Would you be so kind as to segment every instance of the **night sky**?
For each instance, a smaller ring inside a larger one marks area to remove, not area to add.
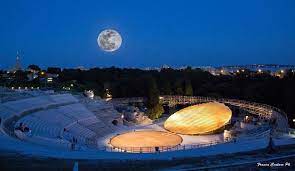
[[[36,64],[42,67],[52,66],[69,67],[83,66],[88,68],[96,66],[101,67],[115,66],[120,67],[138,67],[159,66],[166,64],[173,66],[189,65],[193,66],[208,65],[218,66],[223,65],[246,64],[264,63],[295,64],[295,0],[205,0],[201,1],[195,0],[166,0],[136,0],[132,1],[122,0],[113,1],[109,0],[51,0],[45,1],[9,0],[0,2],[0,68],[10,68],[15,62],[16,51],[21,50],[23,65]],[[107,28],[115,29],[122,35],[123,43],[120,49],[112,53],[103,52],[98,46],[96,40],[99,32]]]

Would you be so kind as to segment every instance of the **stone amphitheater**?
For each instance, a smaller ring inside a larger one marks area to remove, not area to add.
[[[149,150],[144,151],[138,150],[124,150],[124,148],[114,147],[110,144],[110,139],[116,135],[132,131],[144,131],[148,130],[161,131],[166,131],[163,127],[164,120],[157,120],[150,124],[130,126],[124,126],[121,115],[113,106],[119,103],[124,104],[135,102],[143,102],[145,98],[114,99],[110,101],[106,101],[99,98],[90,99],[85,97],[81,94],[72,94],[64,92],[44,91],[39,90],[29,91],[24,91],[12,90],[5,88],[0,88],[0,94],[1,102],[0,106],[1,128],[0,138],[1,140],[1,149],[8,151],[16,151],[31,155],[56,157],[61,158],[85,158],[89,159],[106,158],[134,158],[138,159],[157,158],[165,158],[181,156],[209,155],[233,152],[231,153],[254,150],[266,147],[269,141],[269,137],[273,136],[276,145],[295,144],[294,136],[289,133],[287,118],[285,113],[278,109],[267,105],[244,101],[231,99],[219,99],[204,97],[164,96],[160,97],[160,101],[164,104],[168,105],[183,104],[192,104],[215,101],[239,107],[255,115],[260,119],[270,120],[276,118],[276,123],[274,129],[264,125],[255,129],[247,130],[246,134],[235,139],[225,140],[223,134],[217,135],[192,136],[184,135],[179,135],[183,140],[179,145],[171,147],[160,147],[161,154],[155,154],[154,146]],[[30,129],[27,133],[14,129],[23,124]],[[74,137],[76,139],[75,148],[72,147]],[[113,124],[113,120],[117,120],[117,124]],[[223,151],[226,147],[227,151]]]

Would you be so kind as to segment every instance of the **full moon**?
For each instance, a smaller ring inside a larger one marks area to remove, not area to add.
[[[97,41],[99,46],[102,50],[103,50],[107,52],[112,52],[118,50],[120,47],[122,42],[122,38],[120,34],[115,30],[111,29],[107,29],[103,31],[98,35]]]

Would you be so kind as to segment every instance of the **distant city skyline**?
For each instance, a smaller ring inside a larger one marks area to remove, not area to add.
[[[225,68],[230,69],[232,70],[244,68],[245,69],[256,70],[260,68],[261,69],[267,70],[288,69],[295,69],[295,65],[289,64],[248,64],[228,65],[214,65],[216,66],[210,65],[200,65],[198,66],[190,65],[175,66],[164,64],[160,66],[139,67],[132,66],[132,67],[125,66],[121,67],[115,66],[96,66],[92,67],[78,66],[72,67],[52,66],[45,66],[47,67],[38,66],[42,68],[40,69],[45,69],[49,67],[56,67],[64,69],[69,68],[74,69],[81,68],[79,69],[104,68],[114,67],[119,68],[133,68],[146,70],[150,70],[163,68],[182,69],[189,67],[196,68],[204,68],[202,69],[209,68],[220,68],[218,69]],[[20,52],[17,52],[15,61],[14,65],[7,68],[1,68],[1,66],[0,65],[0,70],[5,70],[9,71],[14,70],[27,70],[29,65],[23,66],[22,67],[21,59],[19,53]],[[37,65],[35,64],[29,64],[32,65]]]
[[[118,2],[112,1],[100,1],[74,2],[66,0],[64,1],[44,1],[40,2],[12,1],[2,2],[0,8],[0,48],[0,69],[9,69],[15,65],[16,54],[18,50],[22,52],[21,57],[22,66],[25,67],[31,64],[36,64],[43,68],[50,66],[56,66],[64,68],[74,68],[82,65],[87,68],[98,67],[133,67],[137,68],[154,67],[159,67],[166,64],[173,67],[190,66],[214,66],[256,64],[295,64],[295,1],[291,0],[279,1],[274,0],[264,1],[251,0],[243,2],[233,0],[225,1],[212,0],[199,2],[186,0],[184,4],[179,1],[122,1]],[[96,39],[99,33],[106,28],[116,29],[121,35],[123,42],[119,50],[111,53],[104,52],[98,47]]]

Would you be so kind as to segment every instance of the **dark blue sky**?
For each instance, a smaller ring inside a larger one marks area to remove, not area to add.
[[[204,1],[192,0],[166,0],[136,0],[132,1],[122,0],[113,1],[109,0],[52,0],[44,1],[10,0],[0,2],[0,68],[9,68],[15,61],[15,55],[17,50],[23,51],[22,64],[26,65],[34,63],[43,67],[48,66],[74,67],[79,66],[91,67],[96,66],[140,67],[153,66],[160,66],[164,64],[175,66],[190,65],[194,66],[205,65],[220,65],[266,63],[295,64],[295,0],[208,0]],[[97,36],[104,28],[112,28],[118,30],[122,36],[123,43],[120,49],[113,53],[102,52],[99,48],[96,41]]]

